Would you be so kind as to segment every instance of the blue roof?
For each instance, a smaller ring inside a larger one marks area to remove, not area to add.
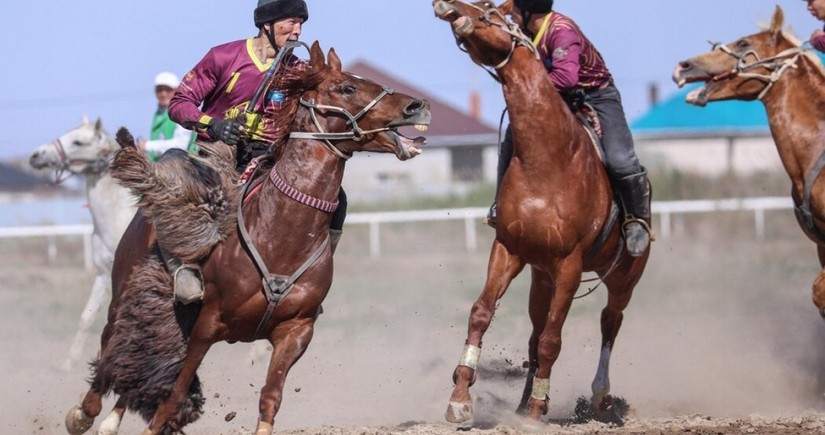
[[[668,99],[655,105],[646,113],[631,123],[630,127],[634,134],[691,134],[740,133],[769,132],[766,110],[760,101],[725,101],[708,103],[706,107],[698,107],[685,102],[686,95],[692,90],[703,84],[695,83],[684,88]],[[816,51],[820,58],[825,64],[825,54]]]
[[[767,115],[763,104],[758,101],[732,101],[712,102],[703,108],[686,103],[685,96],[702,84],[693,84],[679,91],[668,99],[657,104],[646,113],[631,123],[631,129],[633,133],[650,134],[678,134],[683,133],[690,134],[738,131],[739,132],[757,132],[768,131]]]

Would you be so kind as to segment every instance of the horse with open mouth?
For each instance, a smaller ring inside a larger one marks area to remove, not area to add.
[[[419,155],[424,138],[409,139],[397,131],[404,126],[426,132],[431,116],[428,103],[342,71],[340,60],[332,49],[326,59],[317,42],[311,47],[308,67],[281,82],[287,98],[276,124],[286,126],[287,136],[273,148],[273,156],[258,167],[258,176],[249,180],[241,196],[230,173],[234,167],[234,153],[222,143],[207,151],[219,156],[206,165],[205,158],[172,151],[152,165],[134,148],[133,140],[126,130],[117,134],[122,147],[114,162],[114,175],[141,197],[140,209],[117,250],[113,275],[115,313],[104,329],[100,356],[94,364],[91,386],[82,403],[67,415],[67,427],[76,434],[87,430],[100,411],[102,396],[112,390],[120,396],[118,406],[136,409],[150,422],[145,435],[177,431],[200,416],[204,402],[195,372],[212,344],[220,341],[245,342],[268,338],[273,348],[265,384],[261,390],[256,434],[271,434],[288,372],[308,347],[321,306],[333,280],[333,261],[329,243],[328,228],[347,161],[356,151],[393,153],[402,161]],[[205,291],[202,304],[174,305],[170,278],[159,259],[158,244],[187,263],[200,264]]]
[[[685,97],[688,103],[704,107],[709,102],[728,100],[761,101],[765,107],[771,132],[782,163],[792,182],[791,195],[795,204],[796,217],[804,233],[816,243],[819,261],[823,268],[813,283],[813,301],[825,319],[825,177],[820,176],[825,163],[825,123],[821,122],[825,107],[825,75],[818,57],[800,44],[793,36],[783,31],[784,13],[777,5],[769,28],[761,32],[742,37],[729,44],[714,43],[710,52],[679,62],[673,73],[673,79],[680,87],[693,82],[705,84],[693,90]]]
[[[470,314],[466,344],[453,377],[455,384],[445,417],[449,422],[464,423],[474,417],[470,389],[475,380],[483,336],[491,324],[498,303],[515,277],[529,264],[532,274],[528,309],[533,331],[529,339],[528,374],[518,411],[536,420],[548,412],[551,370],[561,351],[562,328],[585,271],[595,271],[607,286],[607,303],[601,314],[601,354],[592,387],[591,407],[597,416],[611,419],[615,416],[608,372],[611,353],[634,288],[642,275],[650,252],[649,246],[642,256],[632,258],[624,249],[620,225],[615,225],[618,210],[604,165],[588,134],[547,78],[545,68],[537,59],[531,42],[516,25],[505,19],[514,6],[510,0],[497,7],[490,1],[433,0],[435,15],[450,24],[457,42],[473,61],[486,69],[501,83],[510,118],[514,145],[513,157],[502,180],[498,201],[499,211],[485,285]]]

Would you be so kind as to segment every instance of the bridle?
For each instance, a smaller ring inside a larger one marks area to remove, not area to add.
[[[539,53],[529,37],[527,37],[516,23],[507,20],[506,16],[496,7],[484,9],[472,3],[459,0],[442,0],[446,3],[462,3],[483,13],[477,20],[488,25],[497,27],[511,36],[511,45],[510,50],[505,58],[496,65],[492,66],[485,65],[478,62],[470,56],[474,63],[480,66],[497,81],[501,81],[498,71],[508,64],[512,57],[515,50],[518,46],[523,46],[527,48],[539,59]],[[468,52],[466,45],[462,42],[460,37],[454,35],[458,46],[460,50],[466,53]],[[492,20],[494,15],[498,17],[502,21]]]
[[[712,51],[719,50],[731,56],[737,61],[735,66],[732,70],[713,77],[710,81],[720,81],[740,77],[748,79],[756,79],[768,83],[756,99],[761,100],[771,88],[782,76],[787,69],[792,68],[796,69],[799,58],[810,50],[800,47],[793,47],[782,51],[772,56],[762,59],[756,51],[752,50],[748,50],[740,55],[738,55],[723,43],[708,41],[712,46]],[[761,67],[770,71],[770,75],[748,72],[752,69]],[[750,56],[756,59],[753,63],[747,63],[746,59]]]
[[[394,89],[383,87],[383,91],[355,115],[353,115],[347,110],[341,107],[319,104],[312,101],[308,101],[301,98],[299,103],[309,109],[310,115],[317,132],[296,132],[290,133],[289,137],[296,139],[306,139],[321,140],[336,155],[345,160],[351,158],[353,154],[346,154],[333,145],[330,141],[345,140],[353,140],[357,142],[363,141],[366,135],[392,130],[391,126],[369,130],[362,130],[358,124],[358,120],[362,118],[382,99],[386,96],[394,93]],[[351,126],[351,130],[347,132],[331,133],[325,132],[318,119],[317,115],[317,111],[327,111],[341,114],[347,118],[347,125]]]
[[[95,158],[69,158],[65,151],[62,141],[58,138],[50,143],[54,148],[58,156],[58,161],[55,167],[55,184],[59,184],[75,175],[85,172],[99,173],[104,171],[109,166],[110,158],[110,153],[103,154]],[[82,166],[77,169],[74,168],[80,164]]]

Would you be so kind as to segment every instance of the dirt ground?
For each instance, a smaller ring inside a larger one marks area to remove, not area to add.
[[[558,433],[563,434],[780,434],[825,433],[825,325],[810,301],[810,286],[818,271],[814,245],[802,237],[791,215],[769,216],[767,239],[756,241],[749,216],[719,226],[702,219],[679,221],[672,239],[655,241],[653,257],[627,311],[610,366],[612,392],[628,401],[631,410],[622,427],[597,422],[573,423],[573,412],[577,398],[588,395],[599,355],[599,312],[605,301],[604,288],[575,303],[566,324],[562,353],[551,375],[551,411],[541,424],[525,422],[514,414],[524,381],[522,366],[530,327],[526,314],[528,272],[519,277],[505,296],[484,342],[479,380],[473,388],[476,420],[471,428],[458,428],[442,421],[452,386],[451,375],[463,347],[468,312],[484,281],[491,230],[479,227],[480,251],[469,253],[463,251],[463,228],[431,224],[391,226],[382,232],[382,257],[370,259],[365,229],[348,229],[336,258],[336,277],[309,349],[291,372],[275,428],[281,434],[409,434],[413,435]],[[63,416],[85,393],[87,370],[83,361],[67,372],[61,369],[94,275],[82,269],[77,247],[59,250],[55,264],[48,264],[42,245],[0,245],[0,386],[0,434],[64,434]],[[206,396],[205,414],[186,434],[251,434],[257,418],[257,399],[268,360],[265,344],[216,344],[200,370]],[[94,357],[103,320],[100,316],[84,349],[84,362]],[[140,433],[145,424],[131,413],[122,426],[122,433]]]

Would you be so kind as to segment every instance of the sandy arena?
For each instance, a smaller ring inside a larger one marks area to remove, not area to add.
[[[382,257],[370,259],[366,228],[348,227],[336,258],[336,277],[309,349],[289,375],[284,400],[275,422],[277,434],[394,435],[561,433],[565,434],[780,434],[825,433],[825,325],[810,300],[810,286],[819,271],[813,244],[803,237],[789,211],[769,213],[766,241],[756,241],[750,214],[728,216],[721,225],[711,217],[679,220],[672,238],[655,242],[652,258],[630,305],[613,354],[611,372],[612,393],[627,400],[631,409],[623,427],[595,422],[573,423],[576,398],[588,395],[597,364],[600,339],[598,318],[606,296],[602,288],[574,305],[564,331],[563,350],[551,377],[551,411],[541,425],[524,421],[513,413],[521,394],[529,321],[526,315],[528,273],[522,273],[505,296],[484,342],[479,380],[473,388],[476,416],[474,426],[462,432],[442,419],[452,387],[451,375],[462,349],[469,309],[483,285],[492,230],[478,226],[479,251],[464,252],[461,225],[449,223],[382,226]],[[79,244],[61,245],[55,264],[47,264],[45,243],[7,241],[0,245],[0,309],[3,388],[0,434],[64,434],[63,417],[86,391],[86,362],[94,356],[104,316],[99,315],[84,351],[84,359],[68,372],[60,370],[92,282],[92,273],[83,270]],[[257,418],[257,400],[268,360],[265,343],[214,346],[199,371],[207,399],[204,416],[185,431],[187,435],[251,434]],[[140,433],[146,425],[135,414],[127,414],[120,433]]]

